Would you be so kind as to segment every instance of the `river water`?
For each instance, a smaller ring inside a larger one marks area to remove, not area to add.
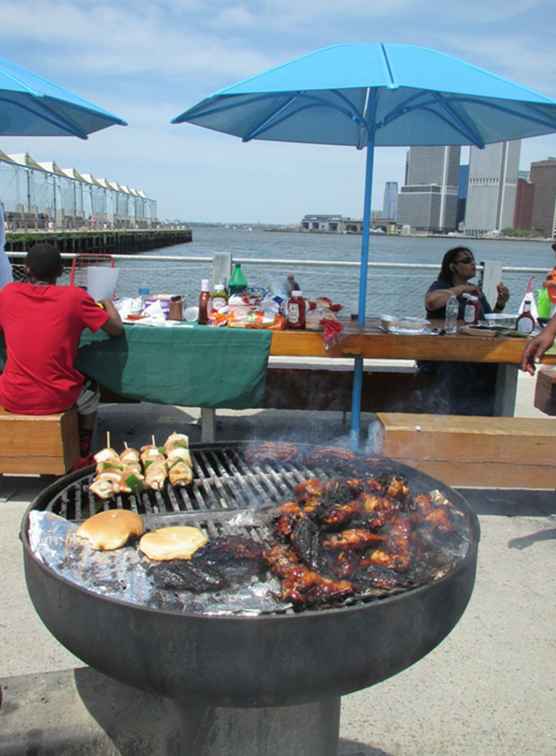
[[[140,285],[147,285],[153,293],[166,292],[184,294],[187,305],[197,304],[201,278],[211,278],[211,258],[215,253],[230,252],[232,257],[253,258],[278,258],[288,260],[359,261],[361,236],[278,232],[217,227],[194,227],[193,242],[153,251],[149,255],[169,255],[177,257],[202,256],[208,258],[206,263],[149,262],[137,257],[122,262],[118,287],[118,296],[135,295]],[[372,235],[369,261],[400,263],[439,264],[444,253],[451,247],[461,243],[470,247],[478,261],[499,261],[506,266],[529,266],[550,270],[555,262],[550,243],[524,241],[470,240]],[[317,268],[300,265],[286,265],[282,268],[244,263],[242,267],[250,285],[279,288],[288,272],[293,272],[307,298],[327,296],[344,305],[346,313],[357,310],[359,272],[357,268]],[[436,275],[433,270],[400,269],[369,270],[367,312],[369,316],[385,313],[408,316],[424,316],[423,298],[428,287]],[[506,311],[515,313],[523,296],[529,275],[524,273],[504,274],[504,281],[510,289],[511,299]],[[545,276],[538,274],[533,285],[539,288]]]

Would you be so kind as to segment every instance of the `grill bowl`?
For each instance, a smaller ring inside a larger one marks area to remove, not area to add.
[[[437,646],[456,624],[471,597],[475,577],[479,534],[478,520],[461,496],[438,481],[401,464],[384,460],[378,464],[406,475],[413,490],[441,489],[465,514],[469,527],[471,542],[467,555],[449,574],[432,583],[379,600],[334,608],[256,616],[204,616],[143,607],[99,595],[65,580],[36,558],[29,546],[28,525],[30,511],[45,509],[52,499],[90,474],[89,470],[66,476],[42,492],[26,511],[21,528],[27,588],[37,612],[52,634],[69,650],[91,666],[120,681],[182,702],[224,707],[261,707],[294,705],[346,694],[382,681],[416,662]],[[195,456],[203,450],[241,450],[241,444],[191,447]]]

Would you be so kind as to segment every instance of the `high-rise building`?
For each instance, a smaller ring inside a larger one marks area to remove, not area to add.
[[[457,205],[456,226],[459,227],[459,224],[464,222],[468,190],[469,172],[469,164],[459,165],[458,180],[458,196]]]
[[[520,177],[518,180],[513,224],[513,228],[526,230],[532,228],[532,219],[535,185]]]
[[[382,217],[383,219],[388,220],[397,221],[398,217],[398,183],[393,181],[388,181],[385,185],[383,204]]]
[[[406,165],[406,183],[401,189],[398,199],[398,219],[401,224],[408,225],[417,230],[430,231],[450,231],[456,229],[456,223],[458,192],[458,175],[460,155],[460,147],[448,146],[444,147],[410,147]]]
[[[492,231],[513,227],[521,144],[519,140],[488,145],[482,150],[471,146],[468,191],[465,219],[465,229],[467,233],[480,235]]]
[[[550,157],[545,160],[532,163],[530,173],[530,180],[534,187],[534,193],[532,219],[532,228],[537,230],[545,236],[552,237],[554,216],[554,209],[556,198],[556,158]]]

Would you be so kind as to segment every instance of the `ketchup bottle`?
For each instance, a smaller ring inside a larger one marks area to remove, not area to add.
[[[290,298],[287,303],[286,313],[287,323],[287,327],[290,329],[305,329],[305,314],[306,306],[300,290],[293,290]]]
[[[204,278],[201,282],[201,291],[199,299],[199,306],[198,323],[200,324],[207,325],[210,312],[210,301],[209,280]]]

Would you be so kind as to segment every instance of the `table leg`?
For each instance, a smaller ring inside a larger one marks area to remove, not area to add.
[[[495,393],[494,412],[494,416],[504,416],[513,417],[515,410],[515,403],[517,390],[518,366],[511,364],[498,364]]]
[[[215,441],[216,423],[216,416],[215,409],[201,407],[201,441],[204,442],[211,443]]]

